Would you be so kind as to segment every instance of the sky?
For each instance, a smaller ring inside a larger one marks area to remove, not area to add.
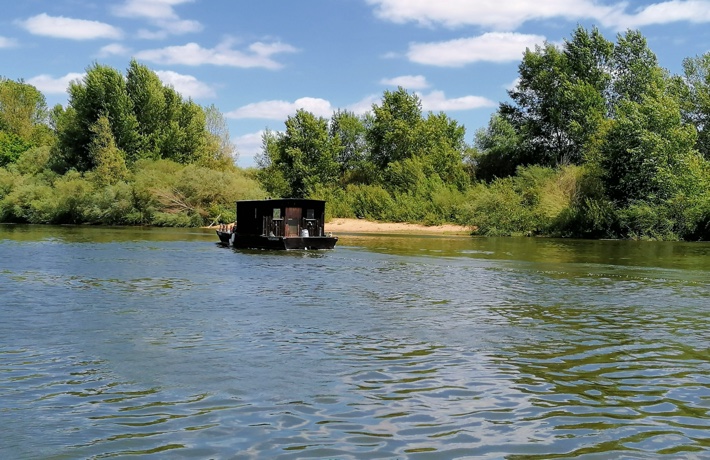
[[[125,72],[132,57],[156,72],[163,82],[202,106],[215,105],[223,114],[238,153],[238,166],[254,166],[254,155],[260,151],[262,130],[283,131],[285,120],[301,108],[328,119],[339,108],[362,114],[381,102],[383,93],[401,86],[418,95],[424,112],[443,112],[466,128],[466,142],[472,143],[476,129],[484,127],[501,102],[509,101],[507,90],[514,86],[524,50],[548,42],[561,44],[577,26],[597,27],[609,41],[630,28],[641,30],[662,66],[677,75],[682,72],[682,59],[710,52],[710,0],[632,1],[602,0],[89,0],[0,0],[0,76],[14,80],[21,79],[43,91],[49,106],[67,103],[67,82],[79,79],[94,62]]]

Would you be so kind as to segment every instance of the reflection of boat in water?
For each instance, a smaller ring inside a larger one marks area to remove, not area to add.
[[[220,226],[217,233],[221,243],[237,248],[286,249],[333,249],[338,238],[324,232],[325,207],[325,201],[306,199],[269,199],[267,200],[253,200],[237,201],[236,206],[237,223],[230,226]]]

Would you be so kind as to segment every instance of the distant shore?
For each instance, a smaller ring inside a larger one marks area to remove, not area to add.
[[[467,235],[471,233],[471,229],[464,226],[449,224],[434,226],[427,226],[419,224],[374,222],[363,219],[339,218],[335,218],[325,224],[325,231],[336,234],[341,233],[418,233],[441,234],[460,234]]]

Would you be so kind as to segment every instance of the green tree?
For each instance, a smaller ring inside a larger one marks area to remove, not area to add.
[[[230,139],[230,133],[223,115],[214,104],[204,108],[205,114],[205,118],[206,130],[208,134],[208,140],[210,144],[210,151],[213,152],[210,159],[212,164],[216,165],[220,164],[233,166],[238,159],[238,153],[235,146]]]
[[[291,195],[290,186],[279,166],[281,164],[279,144],[282,134],[266,129],[262,134],[262,147],[260,152],[256,155],[255,159],[258,169],[257,174],[257,178],[266,191],[268,195],[275,197],[287,197]]]
[[[697,153],[694,149],[696,134],[693,126],[685,123],[681,119],[679,101],[661,88],[656,88],[643,96],[640,102],[629,100],[622,101],[617,107],[615,119],[605,137],[601,147],[603,179],[609,197],[623,207],[640,199],[657,205],[681,192],[688,170],[687,166],[696,161]]]
[[[698,133],[698,138],[696,147],[706,159],[710,159],[710,52],[691,58],[687,58],[683,61],[684,79],[680,82],[683,87],[684,105],[683,118],[694,125]]]
[[[128,163],[135,161],[139,157],[140,139],[138,122],[133,111],[133,103],[128,94],[125,79],[120,72],[110,67],[95,64],[88,68],[83,80],[69,83],[69,108],[61,114],[57,123],[60,155],[66,166],[75,168],[80,171],[91,170],[95,165],[89,151],[92,135],[91,128],[101,116],[105,116],[110,120],[111,128],[117,147],[126,154]]]
[[[518,165],[533,162],[532,158],[525,160],[523,156],[525,152],[521,147],[521,142],[518,134],[509,121],[498,113],[494,113],[491,117],[487,127],[478,129],[474,136],[474,146],[476,150],[472,159],[475,178],[489,182],[495,179],[514,175]]]
[[[274,163],[282,172],[289,185],[291,197],[307,197],[319,185],[327,185],[335,183],[339,175],[339,166],[337,162],[337,157],[340,147],[337,141],[333,141],[328,132],[328,122],[325,118],[317,117],[311,113],[301,109],[293,116],[288,117],[286,121],[286,132],[278,141],[278,157]]]
[[[550,43],[536,47],[534,51],[527,50],[519,67],[519,80],[515,88],[508,92],[513,102],[501,104],[500,113],[514,128],[518,134],[526,154],[518,157],[522,164],[538,164],[552,166],[571,163],[576,164],[583,162],[586,149],[604,120],[607,110],[605,95],[611,80],[609,72],[609,62],[612,56],[613,45],[605,39],[595,27],[591,32],[578,26],[570,40],[566,40],[561,49]]]
[[[93,137],[89,146],[89,151],[92,161],[95,165],[94,173],[97,183],[102,186],[113,185],[121,180],[125,180],[128,175],[128,171],[125,161],[125,156],[116,146],[109,121],[106,116],[101,116],[91,128]]]
[[[35,131],[42,126],[46,126],[49,120],[49,114],[44,95],[33,86],[25,83],[21,80],[14,81],[0,77],[0,130],[16,135],[27,142],[31,142],[35,136]]]
[[[147,67],[132,59],[127,70],[126,81],[126,91],[132,103],[133,112],[136,120],[139,137],[139,145],[138,149],[141,158],[157,159],[163,157],[163,152],[161,152],[163,136],[163,129],[166,119],[166,102],[162,83],[157,75]]]
[[[641,103],[647,93],[655,91],[655,87],[662,85],[665,78],[663,70],[659,67],[656,55],[650,49],[644,36],[638,30],[631,30],[617,36],[617,41],[614,47],[611,63],[611,73],[612,77],[611,88],[611,93],[608,99],[611,109],[623,101],[629,101]]]
[[[330,119],[329,132],[330,137],[337,141],[340,148],[337,155],[337,162],[339,163],[341,174],[346,175],[355,175],[362,170],[368,153],[367,134],[367,128],[362,118],[346,110],[337,110]],[[363,180],[363,177],[358,177],[359,180]]]
[[[420,151],[419,138],[419,126],[422,122],[421,102],[417,94],[409,94],[404,88],[400,87],[395,91],[385,91],[381,105],[373,105],[373,117],[372,125],[366,135],[371,149],[370,154],[372,163],[382,171],[391,162],[402,160],[409,158]]]
[[[465,136],[465,128],[443,113],[436,114],[430,113],[420,125],[418,136],[420,137],[419,145],[421,150],[417,153],[431,165],[433,170],[443,181],[454,186],[460,190],[464,190],[469,184],[469,180],[464,168],[463,156],[466,149]]]

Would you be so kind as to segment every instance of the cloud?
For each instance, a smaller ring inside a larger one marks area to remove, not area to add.
[[[375,14],[378,18],[396,23],[414,22],[426,26],[441,25],[451,28],[474,25],[496,30],[514,30],[528,21],[561,18],[572,20],[586,18],[599,20],[618,14],[624,7],[624,3],[614,6],[603,5],[593,0],[549,0],[541,1],[519,0],[475,0],[449,0],[440,2],[401,0],[366,0],[369,4],[375,7]]]
[[[238,137],[233,141],[238,153],[238,162],[243,163],[248,166],[254,166],[254,157],[260,153],[262,149],[262,138],[264,130],[253,133],[249,133]]]
[[[515,90],[518,86],[521,80],[520,77],[517,77],[511,82],[507,84],[503,85],[503,88],[510,91]]]
[[[177,19],[178,16],[173,7],[184,3],[190,3],[194,0],[126,0],[121,4],[113,8],[113,13],[118,16],[125,17],[134,17],[154,19],[158,20],[163,19]]]
[[[139,30],[137,34],[137,38],[148,39],[163,39],[171,35],[180,35],[182,34],[201,31],[203,28],[202,24],[197,21],[187,20],[179,20],[177,21],[156,21],[155,24],[159,29],[154,31],[143,29]]]
[[[255,42],[243,51],[231,49],[232,41],[227,41],[211,49],[202,47],[195,43],[190,43],[180,46],[170,46],[165,48],[142,51],[136,54],[136,58],[157,63],[171,65],[177,64],[195,66],[208,64],[219,66],[227,66],[245,68],[254,68],[258,67],[270,69],[278,69],[283,66],[271,58],[273,54],[297,52],[296,48],[280,42],[268,43]]]
[[[60,16],[52,16],[42,13],[42,14],[31,17],[23,21],[17,21],[18,24],[32,34],[37,35],[76,40],[87,40],[103,38],[114,39],[120,39],[123,35],[121,30],[108,24],[96,21],[77,19]]]
[[[284,120],[289,116],[294,115],[299,109],[303,109],[314,114],[314,115],[327,118],[331,117],[334,110],[329,101],[320,98],[304,97],[292,102],[277,100],[265,101],[249,104],[232,111],[226,113],[224,117],[235,119],[259,119]]]
[[[180,74],[172,71],[155,71],[155,72],[164,84],[170,85],[183,96],[195,99],[215,97],[216,94],[213,88],[197,79],[193,76]]]
[[[476,62],[508,62],[520,60],[526,48],[532,48],[537,44],[541,44],[546,40],[544,36],[513,33],[504,33],[494,32],[475,37],[457,39],[443,42],[421,43],[415,43],[410,45],[407,55],[410,61],[422,64],[446,67],[459,67]]]
[[[621,29],[630,28],[638,28],[644,26],[656,24],[665,24],[675,22],[705,23],[710,22],[710,1],[704,0],[689,0],[687,1],[675,0],[652,4],[637,10],[635,14],[629,15],[623,15],[617,18],[617,28]]]
[[[1,36],[0,37],[0,48],[11,48],[17,46],[17,42],[14,39]]]
[[[381,103],[382,99],[382,95],[373,95],[366,96],[366,97],[357,102],[346,107],[346,109],[358,115],[362,115],[371,112],[373,104]]]
[[[542,1],[520,0],[451,0],[436,2],[431,1],[393,0],[366,0],[374,9],[375,16],[383,20],[401,24],[411,22],[430,27],[440,25],[449,28],[468,26],[477,26],[498,31],[510,31],[515,30],[527,22],[562,18],[570,21],[591,20],[603,26],[621,29],[674,22],[710,23],[710,0],[673,0],[655,3],[631,11],[627,11],[634,3],[626,1],[619,1],[612,3],[599,0],[548,0]]]
[[[453,111],[460,111],[491,107],[496,107],[498,103],[483,97],[470,95],[458,98],[447,99],[443,91],[433,91],[428,94],[417,94],[421,100],[422,104],[422,110],[436,112],[442,111],[446,112]]]
[[[66,91],[71,81],[84,79],[82,78],[86,75],[82,73],[69,73],[64,76],[58,78],[54,78],[47,74],[42,74],[31,78],[26,82],[34,86],[43,93],[50,94],[64,94]]]
[[[99,50],[98,57],[106,57],[116,55],[120,56],[129,54],[130,50],[124,46],[117,43],[104,46]]]
[[[204,28],[199,21],[181,19],[174,9],[175,6],[185,3],[193,2],[191,0],[126,0],[121,4],[112,8],[112,12],[117,16],[122,17],[145,19],[158,30],[152,30],[140,29],[136,37],[146,39],[162,39],[172,35],[178,35],[200,31]]]
[[[403,76],[396,77],[389,79],[383,79],[379,82],[384,85],[391,86],[401,87],[414,90],[415,89],[423,89],[429,87],[429,85],[424,76],[418,75],[405,75]]]

